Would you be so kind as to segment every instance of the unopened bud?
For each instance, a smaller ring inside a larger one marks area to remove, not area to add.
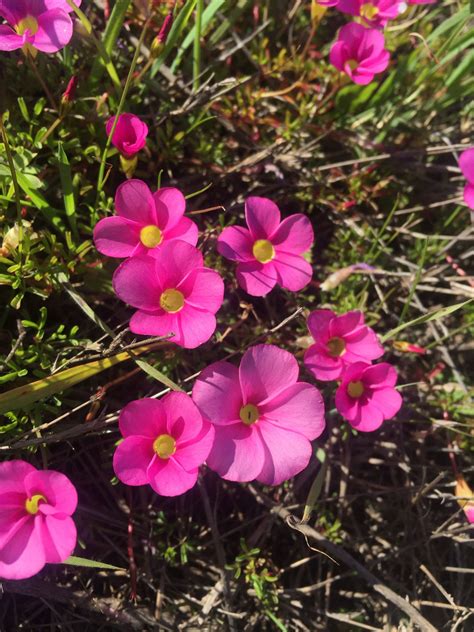
[[[60,115],[63,116],[69,111],[74,100],[78,81],[77,75],[73,75],[69,81],[66,89],[61,98],[60,105]]]
[[[153,41],[150,50],[151,58],[157,58],[163,49],[173,24],[174,17],[172,11],[166,16],[158,34]]]

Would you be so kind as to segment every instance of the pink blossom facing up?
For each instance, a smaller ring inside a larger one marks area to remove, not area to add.
[[[155,336],[167,336],[172,333],[169,340],[185,348],[194,348],[209,340],[216,328],[216,313],[223,302],[224,282],[218,273],[204,266],[202,254],[194,247],[182,241],[176,240],[164,244],[154,256],[143,256],[133,257],[123,262],[113,274],[113,286],[116,293],[123,301],[138,309],[131,318],[130,328],[133,333]]]
[[[400,0],[338,0],[337,9],[342,12],[362,19],[363,23],[369,27],[382,28],[386,25],[388,21],[397,18],[400,13]]]
[[[371,365],[364,362],[356,362],[348,367],[343,373],[341,383],[336,392],[335,401],[337,410],[356,429],[363,432],[370,432],[376,430],[382,425],[383,421],[394,417],[402,405],[402,397],[395,387],[397,380],[397,372],[393,366],[387,363],[382,363],[375,365]]]
[[[129,159],[134,157],[138,152],[142,150],[146,143],[146,139],[149,131],[148,127],[138,116],[128,113],[122,113],[119,117],[112,139],[112,143],[118,150],[124,158]],[[115,119],[115,115],[106,122],[106,130],[107,136],[110,136]]]
[[[69,14],[72,10],[66,0],[0,0],[0,16],[6,20],[7,24],[0,25],[0,50],[9,51],[20,49],[35,54],[37,50],[47,53],[55,53],[68,44],[73,34],[73,23]],[[75,4],[79,6],[82,0],[74,0]]]
[[[349,76],[352,81],[361,85],[365,85],[371,82],[376,74],[383,72],[388,66],[390,55],[384,47],[385,43],[383,34],[376,29],[369,29],[357,23],[353,22],[342,27],[338,34],[338,38],[331,48],[329,57],[332,65]]]
[[[363,312],[353,311],[337,316],[331,309],[314,310],[308,318],[307,325],[315,343],[308,348],[305,354],[304,361],[306,366],[317,379],[324,381],[336,380],[340,378],[345,368],[351,364],[362,361],[369,362],[382,356],[385,352],[374,331],[365,324]]]
[[[61,473],[51,470],[38,470],[27,462],[20,460],[13,460],[0,463],[0,578],[17,580],[31,577],[39,572],[46,563],[62,563],[72,554],[76,544],[77,535],[75,525],[71,517],[77,507],[77,496],[76,489],[67,477]]]
[[[280,212],[276,204],[267,198],[257,197],[248,197],[245,204],[245,215],[248,228],[237,226],[225,228],[218,239],[218,251],[223,257],[238,262],[236,274],[239,285],[249,294],[256,296],[265,296],[278,284],[289,291],[299,291],[312,280],[312,267],[301,255],[310,249],[315,239],[310,220],[302,214],[294,214],[281,221]]]
[[[239,368],[226,361],[217,362],[203,370],[194,385],[192,396],[203,416],[213,424],[215,429],[215,442],[207,460],[207,465],[225,479],[242,482],[256,480],[268,485],[277,485],[301,472],[308,465],[312,452],[311,441],[319,437],[325,428],[324,403],[320,392],[312,385],[298,381],[299,371],[297,362],[292,354],[275,346],[262,344],[250,348],[243,356]]]
[[[214,427],[204,419],[189,395],[179,392],[171,392],[160,400],[148,398],[132,401],[122,409],[119,419],[119,428],[124,439],[116,449],[113,459],[113,465],[116,475],[123,483],[132,486],[150,485],[155,492],[163,496],[175,496],[183,494],[194,486],[197,480],[198,470],[208,456],[214,440]]]
[[[467,206],[472,210],[474,210],[474,147],[471,148],[461,153],[459,160],[459,166],[463,174],[467,181],[467,183],[464,188],[464,200]]]
[[[154,256],[165,244],[175,240],[182,240],[195,247],[198,239],[198,229],[195,223],[185,217],[186,201],[184,195],[176,188],[168,187],[160,188],[153,195],[145,182],[137,179],[132,179],[118,186],[115,197],[115,206],[117,215],[101,219],[94,228],[94,240],[97,250],[103,254],[111,257],[122,258],[148,254]]]

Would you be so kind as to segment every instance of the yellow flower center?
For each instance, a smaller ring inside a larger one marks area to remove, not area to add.
[[[148,225],[141,229],[140,234],[140,240],[143,245],[148,248],[154,248],[160,244],[163,240],[163,236],[161,230],[157,226],[153,225]]]
[[[182,293],[178,290],[174,289],[167,289],[161,294],[160,299],[160,305],[163,310],[169,313],[176,313],[180,311],[184,306],[184,297]]]
[[[370,3],[364,3],[360,8],[360,16],[368,20],[372,20],[373,19],[378,15],[379,11],[378,7],[377,7],[373,4],[369,2]]]
[[[19,21],[16,27],[16,29],[19,35],[23,35],[28,29],[31,35],[35,35],[38,30],[38,23],[35,17],[28,15],[27,17]]]
[[[163,434],[158,436],[156,440],[153,443],[153,449],[159,458],[164,459],[169,459],[176,451],[176,443],[175,439],[171,436],[167,434]]]
[[[258,420],[259,416],[259,412],[256,406],[251,404],[247,404],[240,409],[240,417],[243,423],[250,426]]]
[[[261,263],[268,263],[273,259],[275,255],[275,251],[273,246],[271,242],[265,239],[261,239],[254,242],[252,250],[254,257]]]
[[[346,349],[346,345],[343,339],[338,337],[334,337],[329,340],[327,344],[328,349],[329,353],[332,357],[340,357],[345,353]]]
[[[46,498],[40,494],[36,494],[26,500],[25,505],[26,510],[29,514],[34,515],[38,513],[39,509],[39,502],[46,502]]]
[[[361,397],[364,392],[364,386],[362,382],[360,381],[350,381],[347,387],[347,391],[349,395],[353,398],[357,398]]]
[[[347,63],[352,71],[353,71],[358,67],[359,63],[359,62],[353,59],[351,59],[347,61]]]

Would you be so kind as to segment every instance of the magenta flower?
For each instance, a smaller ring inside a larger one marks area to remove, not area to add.
[[[133,158],[145,146],[149,128],[138,116],[128,113],[122,113],[119,117],[112,139],[112,143],[126,159]],[[106,122],[106,130],[107,136],[110,136],[115,119],[115,115]]]
[[[368,29],[360,24],[353,22],[342,27],[339,32],[338,39],[331,48],[329,57],[332,65],[349,76],[352,81],[361,85],[365,85],[371,82],[376,74],[383,72],[388,66],[390,56],[384,47],[384,35],[375,29]]]
[[[245,213],[248,229],[238,226],[226,227],[218,238],[218,252],[228,259],[238,262],[236,274],[239,284],[245,291],[254,296],[265,296],[277,283],[288,290],[297,291],[306,286],[312,278],[312,266],[300,255],[310,248],[314,240],[313,230],[310,221],[302,214],[294,214],[281,221],[280,211],[274,202],[268,199],[259,197],[248,197],[245,204]]]
[[[130,328],[133,333],[157,336],[164,336],[174,333],[169,339],[184,348],[194,348],[209,340],[216,328],[215,314],[223,303],[224,282],[218,273],[204,266],[202,254],[194,247],[182,241],[176,240],[164,244],[154,257],[145,256],[133,257],[122,263],[114,273],[113,284],[116,293],[122,300],[139,310],[131,317]]]
[[[153,195],[145,182],[137,179],[132,179],[120,185],[116,191],[115,204],[117,215],[101,219],[94,228],[94,239],[97,250],[107,256],[122,258],[145,254],[155,255],[164,244],[178,239],[195,246],[198,239],[198,230],[196,224],[184,216],[186,201],[183,194],[176,188],[167,187],[159,189]]]
[[[360,17],[367,26],[377,28],[384,27],[388,21],[397,18],[400,13],[400,0],[374,0],[370,1],[364,0],[338,0],[337,9],[342,12],[353,16]]]
[[[307,466],[312,454],[311,441],[320,436],[325,427],[323,399],[319,391],[312,385],[298,381],[299,370],[297,362],[293,355],[275,346],[261,344],[246,350],[239,368],[226,361],[217,362],[203,370],[194,385],[192,396],[204,417],[215,426],[215,442],[207,461],[208,466],[225,479],[244,482],[256,479],[264,484],[277,485],[302,471]]]
[[[65,561],[72,553],[76,544],[77,535],[75,525],[71,517],[77,507],[77,494],[74,486],[64,474],[50,470],[38,470],[27,462],[20,460],[13,460],[0,463],[0,578],[9,579],[23,579],[31,577],[40,571],[46,563],[59,563]]]
[[[73,23],[69,14],[72,10],[65,0],[0,0],[0,16],[7,21],[8,25],[0,25],[0,50],[11,51],[22,48],[26,52],[36,55],[36,49],[46,53],[55,53],[68,44],[73,34]],[[74,0],[76,5],[80,6],[81,0]]]
[[[374,431],[382,425],[383,421],[394,417],[402,405],[402,397],[395,387],[397,380],[397,372],[393,366],[387,363],[382,363],[375,365],[371,365],[364,362],[356,362],[348,367],[343,373],[341,383],[336,392],[335,401],[337,409],[341,414],[355,429],[365,432]]]
[[[468,149],[461,154],[459,160],[459,166],[463,174],[467,181],[467,183],[464,188],[464,200],[466,204],[470,209],[474,210],[474,147],[469,149]]]
[[[369,362],[383,355],[384,350],[373,330],[365,324],[363,312],[353,311],[338,316],[330,309],[314,310],[307,319],[308,328],[315,341],[306,351],[304,359],[305,365],[317,379],[324,381],[338,380],[347,366],[356,362],[364,361]]]
[[[205,461],[211,449],[214,438],[214,427],[204,419],[189,395],[179,392],[171,392],[160,400],[148,398],[132,401],[122,409],[119,419],[119,428],[124,439],[116,449],[113,459],[113,467],[118,478],[124,483],[131,486],[150,485],[156,493],[165,496],[177,496],[191,489],[196,483],[199,468]]]

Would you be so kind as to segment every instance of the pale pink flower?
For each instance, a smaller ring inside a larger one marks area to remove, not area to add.
[[[122,113],[119,117],[112,139],[112,143],[125,158],[129,159],[135,156],[145,146],[147,137],[149,130],[147,125],[138,116],[128,113]],[[114,115],[106,122],[106,132],[109,137],[115,120]]]
[[[331,309],[314,310],[309,316],[307,322],[308,328],[315,342],[307,349],[304,359],[305,365],[317,379],[324,381],[336,380],[340,378],[345,368],[354,362],[369,361],[381,357],[385,352],[374,331],[365,324],[363,312],[353,311],[337,316]]]
[[[400,0],[338,0],[337,9],[342,12],[353,16],[360,17],[367,26],[376,28],[385,26],[389,20],[392,20],[398,17],[400,13]]]
[[[372,365],[362,362],[357,362],[347,367],[343,374],[341,383],[336,392],[335,401],[337,410],[355,429],[365,432],[374,431],[382,425],[383,421],[394,417],[402,405],[402,397],[395,387],[397,380],[397,373],[394,367],[387,363]]]
[[[383,34],[376,29],[369,29],[357,23],[353,22],[345,25],[340,29],[337,40],[331,48],[329,57],[332,65],[349,76],[352,81],[361,85],[365,85],[371,82],[376,74],[383,72],[388,66],[390,55],[384,47],[385,43]]]
[[[0,16],[4,18],[8,24],[0,26],[0,50],[11,51],[22,48],[34,54],[36,49],[46,53],[55,53],[68,44],[73,34],[73,23],[69,14],[73,10],[65,0],[0,0]],[[75,4],[79,6],[82,0],[74,0]]]
[[[223,280],[217,272],[204,266],[202,254],[194,247],[182,241],[176,240],[164,244],[154,257],[144,256],[133,257],[123,262],[114,273],[113,284],[116,294],[124,301],[139,310],[131,317],[130,328],[133,333],[155,336],[165,336],[174,333],[169,339],[184,348],[194,348],[209,340],[216,328],[216,313],[223,302],[224,286]]]
[[[311,441],[320,436],[325,427],[324,404],[320,392],[312,385],[298,381],[299,371],[297,362],[293,355],[275,346],[262,344],[250,348],[243,356],[239,368],[226,361],[217,362],[203,370],[194,385],[192,396],[204,417],[215,426],[215,442],[207,461],[208,466],[225,479],[235,481],[250,481],[256,479],[264,484],[277,485],[302,471],[307,466],[312,454]]]
[[[76,544],[77,535],[75,525],[71,517],[77,507],[77,494],[74,486],[64,474],[50,470],[38,470],[27,462],[20,460],[13,460],[0,463],[0,579],[23,579],[31,577],[40,571],[46,563],[62,563],[72,554]]]
[[[148,398],[132,401],[122,409],[119,419],[119,428],[124,439],[116,449],[113,459],[113,465],[116,475],[123,483],[132,486],[150,485],[156,493],[165,496],[177,496],[191,489],[196,483],[199,468],[205,461],[211,449],[214,438],[214,427],[204,419],[189,395],[179,392],[171,392],[160,400]]]
[[[309,219],[302,214],[294,214],[281,221],[280,212],[276,204],[267,198],[248,197],[245,204],[245,213],[248,229],[240,226],[233,226],[224,229],[218,240],[218,252],[228,259],[238,262],[236,274],[239,284],[245,291],[254,296],[265,296],[277,283],[286,289],[293,291],[299,291],[308,284],[312,277],[312,267],[301,255],[312,246],[314,239],[313,230]]]
[[[459,166],[463,174],[467,181],[467,183],[464,188],[464,200],[466,204],[470,209],[474,210],[474,147],[463,151],[459,159]]]
[[[178,239],[195,246],[198,239],[198,227],[188,218],[184,217],[186,202],[184,195],[176,188],[168,187],[160,188],[153,195],[145,182],[137,179],[132,179],[118,186],[115,197],[116,216],[102,218],[94,228],[94,240],[98,251],[108,256],[122,258],[144,254],[155,255],[165,243]]]

